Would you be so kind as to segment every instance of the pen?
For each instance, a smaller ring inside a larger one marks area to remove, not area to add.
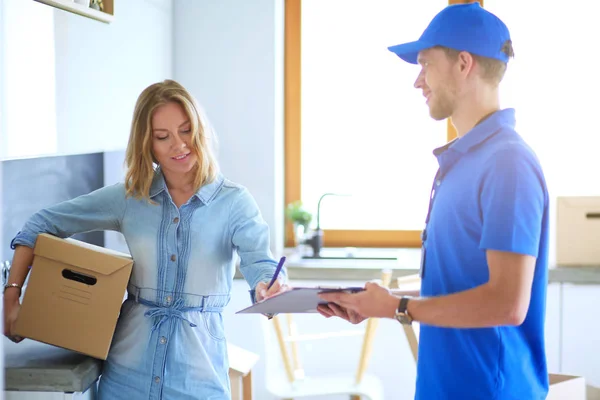
[[[283,256],[282,256],[276,268],[274,275],[271,280],[268,286],[267,290],[271,288],[274,283],[275,283],[280,272],[287,257]],[[267,317],[270,321],[274,316],[275,314],[266,314]]]
[[[267,290],[271,288],[272,286],[276,281],[281,270],[286,259],[286,257],[284,256],[282,256],[276,268],[274,275],[271,280],[267,288]]]

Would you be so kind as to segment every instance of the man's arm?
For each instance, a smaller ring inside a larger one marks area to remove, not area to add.
[[[402,297],[416,297],[420,296],[420,290],[407,290],[395,289],[391,289],[390,292],[391,294],[399,299]]]
[[[445,327],[472,328],[485,327],[503,325],[520,325],[524,320],[528,311],[536,259],[530,256],[513,253],[489,250],[487,256],[490,277],[488,282],[472,289],[444,296],[413,299],[408,303],[408,312],[414,320],[426,324]]]
[[[466,328],[489,327],[503,325],[520,325],[525,318],[528,310],[535,267],[535,257],[508,252],[487,250],[487,258],[490,278],[488,282],[475,288],[444,296],[425,298],[412,298],[408,304],[408,312],[415,321],[431,325],[445,327]],[[399,303],[397,294],[374,283],[367,283],[364,291],[356,294],[342,293],[328,293],[320,295],[324,300],[339,305],[339,310],[332,310],[327,316],[337,315],[354,323],[362,321],[365,317],[394,318]],[[362,317],[353,321],[344,315],[351,312]]]

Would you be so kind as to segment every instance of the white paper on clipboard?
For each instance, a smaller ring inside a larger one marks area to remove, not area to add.
[[[365,289],[361,287],[326,287],[320,286],[318,287],[295,287],[287,291],[257,303],[251,306],[236,312],[236,314],[254,313],[261,314],[296,313],[316,313],[318,304],[327,304],[318,295],[319,293],[334,292],[341,292],[356,293]]]

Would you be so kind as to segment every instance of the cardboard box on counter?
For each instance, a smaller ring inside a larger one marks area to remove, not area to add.
[[[125,292],[133,266],[133,259],[128,255],[72,239],[62,239],[46,234],[40,234],[37,239],[34,249],[34,259],[15,330],[17,335],[75,351],[103,360],[107,357]]]
[[[556,257],[556,264],[561,267],[600,266],[600,247],[597,239],[600,234],[600,196],[576,196],[572,197],[557,197]]]
[[[550,380],[549,392],[546,400],[586,400],[586,386],[584,377],[556,374],[549,374],[549,382]]]

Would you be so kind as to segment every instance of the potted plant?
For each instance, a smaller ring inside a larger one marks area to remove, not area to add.
[[[288,204],[286,208],[286,216],[289,221],[293,223],[294,227],[294,233],[295,237],[296,245],[300,244],[308,230],[313,217],[311,213],[304,208],[302,201],[298,200]]]

